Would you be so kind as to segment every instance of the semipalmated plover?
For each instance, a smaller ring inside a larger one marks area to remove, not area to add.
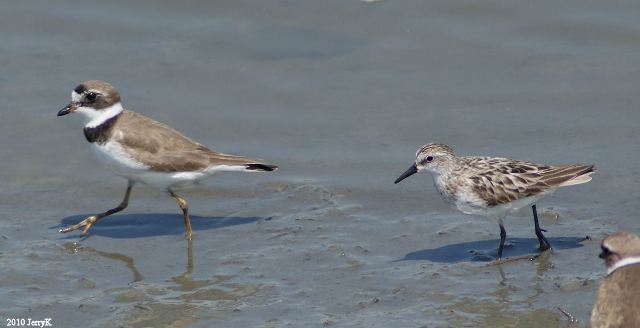
[[[445,201],[454,204],[462,213],[479,215],[495,219],[499,224],[501,238],[497,254],[498,261],[502,256],[506,234],[503,224],[503,220],[507,214],[528,206],[532,206],[536,236],[539,242],[539,250],[544,251],[551,248],[539,225],[535,203],[560,187],[585,183],[591,180],[590,174],[595,172],[594,165],[563,165],[551,166],[504,158],[456,156],[450,146],[431,142],[417,150],[415,163],[395,181],[396,184],[415,173],[426,170],[432,173],[437,190]]]
[[[603,240],[601,246],[602,253],[598,256],[603,259],[608,269],[607,275],[603,280],[599,288],[596,301],[591,314],[591,327],[596,328],[631,327],[640,327],[640,237],[632,233],[626,232],[618,232],[610,235]]]
[[[166,125],[132,111],[123,108],[118,91],[109,84],[102,81],[93,80],[82,82],[72,92],[71,103],[58,112],[58,117],[76,112],[85,115],[84,135],[103,163],[118,175],[127,179],[128,183],[124,198],[118,206],[105,212],[90,216],[75,225],[59,230],[64,233],[84,228],[83,237],[96,221],[126,208],[133,185],[137,182],[165,191],[176,200],[183,213],[187,239],[191,239],[192,232],[187,201],[175,193],[174,189],[187,188],[217,172],[226,171],[235,171],[252,172],[277,170],[277,166],[265,164],[257,160],[239,156],[225,154],[211,150]]]

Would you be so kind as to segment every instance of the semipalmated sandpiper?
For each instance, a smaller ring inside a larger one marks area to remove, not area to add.
[[[590,174],[595,172],[594,165],[543,165],[505,158],[460,156],[456,156],[450,146],[437,143],[430,143],[417,150],[415,163],[395,181],[396,184],[415,173],[426,170],[432,173],[437,190],[445,201],[454,204],[462,213],[479,215],[495,219],[499,224],[501,238],[497,254],[498,261],[502,256],[506,234],[503,221],[507,214],[531,205],[533,211],[535,230],[541,252],[551,248],[539,225],[535,203],[542,198],[549,195],[556,189],[560,187],[585,183],[591,180]]]

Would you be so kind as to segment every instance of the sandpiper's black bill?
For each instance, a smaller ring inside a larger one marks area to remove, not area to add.
[[[57,115],[58,116],[63,116],[75,111],[76,107],[71,103],[65,107],[58,112]]]
[[[416,165],[414,162],[414,164],[397,178],[394,183],[396,184],[408,177],[418,172],[418,170]]]

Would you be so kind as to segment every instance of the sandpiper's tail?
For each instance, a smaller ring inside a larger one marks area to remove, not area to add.
[[[541,181],[551,186],[556,186],[560,187],[581,184],[591,181],[590,175],[596,172],[595,165],[565,165],[563,166],[556,166],[543,173],[541,177]]]

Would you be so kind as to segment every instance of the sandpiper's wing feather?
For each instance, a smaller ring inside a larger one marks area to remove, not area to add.
[[[245,157],[225,154],[211,150],[168,126],[137,113],[127,110],[121,114],[125,116],[117,122],[112,135],[122,144],[125,151],[135,160],[148,166],[151,170],[161,172],[180,172],[205,170],[211,168],[218,170],[272,171],[277,167],[265,164],[257,160]]]
[[[561,166],[554,166],[540,172],[540,180],[545,183],[552,186],[566,186],[585,183],[591,181],[590,175],[595,172],[595,167],[592,165],[563,165]]]
[[[490,207],[511,202],[522,198],[531,197],[558,187],[584,183],[591,180],[589,175],[595,172],[594,165],[571,165],[553,166],[539,165],[534,163],[503,158],[468,157],[465,164],[474,168],[469,172],[474,172],[469,178],[472,183],[472,188]]]

